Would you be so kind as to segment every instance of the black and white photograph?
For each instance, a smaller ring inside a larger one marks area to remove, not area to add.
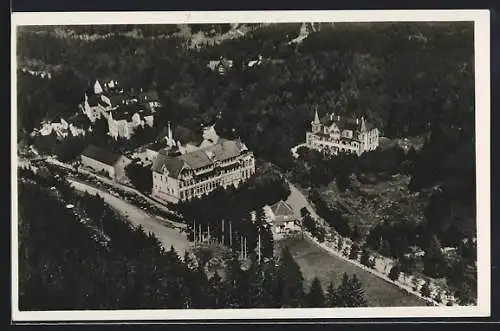
[[[489,13],[485,11],[414,11],[367,11],[84,13],[16,13],[12,15],[12,319],[29,321],[257,319],[490,316],[490,152]]]

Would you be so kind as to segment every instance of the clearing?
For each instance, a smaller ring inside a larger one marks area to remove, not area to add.
[[[319,277],[325,291],[332,280],[335,286],[338,286],[341,282],[342,277],[344,273],[351,275],[355,274],[363,284],[368,302],[370,307],[426,306],[426,302],[419,298],[352,264],[333,255],[306,239],[293,239],[289,238],[278,242],[276,246],[281,247],[288,246],[295,260],[299,265],[305,280],[305,287],[308,289],[314,277]]]

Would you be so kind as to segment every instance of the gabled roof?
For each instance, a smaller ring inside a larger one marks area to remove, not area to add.
[[[199,149],[180,156],[178,158],[182,160],[188,165],[192,168],[195,169],[201,168],[209,165],[212,164],[212,160],[209,157],[206,152],[200,149]]]
[[[199,145],[203,140],[203,138],[199,135],[194,132],[190,129],[186,127],[182,126],[179,125],[174,128],[173,133],[173,139],[176,141],[180,141],[181,144],[184,145],[188,143],[192,143],[195,145]]]
[[[185,165],[184,161],[178,157],[174,157],[160,153],[159,153],[153,162],[152,166],[152,170],[156,172],[162,173],[164,166],[168,171],[170,176],[176,178],[179,176],[180,172]]]
[[[246,146],[239,141],[233,140],[220,139],[218,143],[202,149],[197,149],[182,155],[175,156],[166,155],[160,152],[158,156],[153,163],[153,170],[161,173],[164,165],[171,175],[176,178],[179,174],[180,170],[184,166],[194,169],[202,168],[210,165],[218,161],[226,160],[238,156],[242,151],[246,150]]]
[[[112,166],[114,166],[117,162],[122,156],[122,155],[111,152],[98,147],[94,145],[89,145],[82,153],[81,155],[98,161],[105,164]]]
[[[163,140],[164,141],[161,141],[155,142],[151,144],[147,147],[147,149],[158,152],[159,151],[167,147],[169,147],[168,146],[167,142]]]
[[[293,216],[295,215],[291,206],[282,200],[281,200],[276,203],[270,207],[272,211],[275,216]]]
[[[337,115],[326,114],[326,115],[322,117],[320,121],[322,125],[329,126],[335,123],[340,131],[346,130],[350,130],[355,132],[361,130],[361,126],[362,120],[360,119],[356,120],[356,118],[339,116]],[[367,122],[365,119],[365,128],[369,131],[375,128],[374,124]]]

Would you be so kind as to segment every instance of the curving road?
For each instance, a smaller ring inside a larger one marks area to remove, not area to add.
[[[99,194],[104,200],[108,204],[129,220],[132,225],[136,226],[141,225],[147,233],[152,232],[160,241],[165,249],[169,250],[172,244],[181,257],[183,256],[185,251],[190,247],[190,243],[185,235],[178,230],[167,226],[161,219],[151,215],[126,201],[114,196],[107,192],[86,184],[70,179],[70,183],[72,187],[80,191],[94,195]]]

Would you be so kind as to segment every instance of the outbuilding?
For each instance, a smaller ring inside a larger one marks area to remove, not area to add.
[[[120,154],[115,153],[105,150],[94,145],[90,145],[81,153],[81,162],[83,166],[90,168],[94,171],[98,173],[103,173],[113,179],[118,180],[122,179],[125,175],[125,167],[132,162],[130,159]]]

